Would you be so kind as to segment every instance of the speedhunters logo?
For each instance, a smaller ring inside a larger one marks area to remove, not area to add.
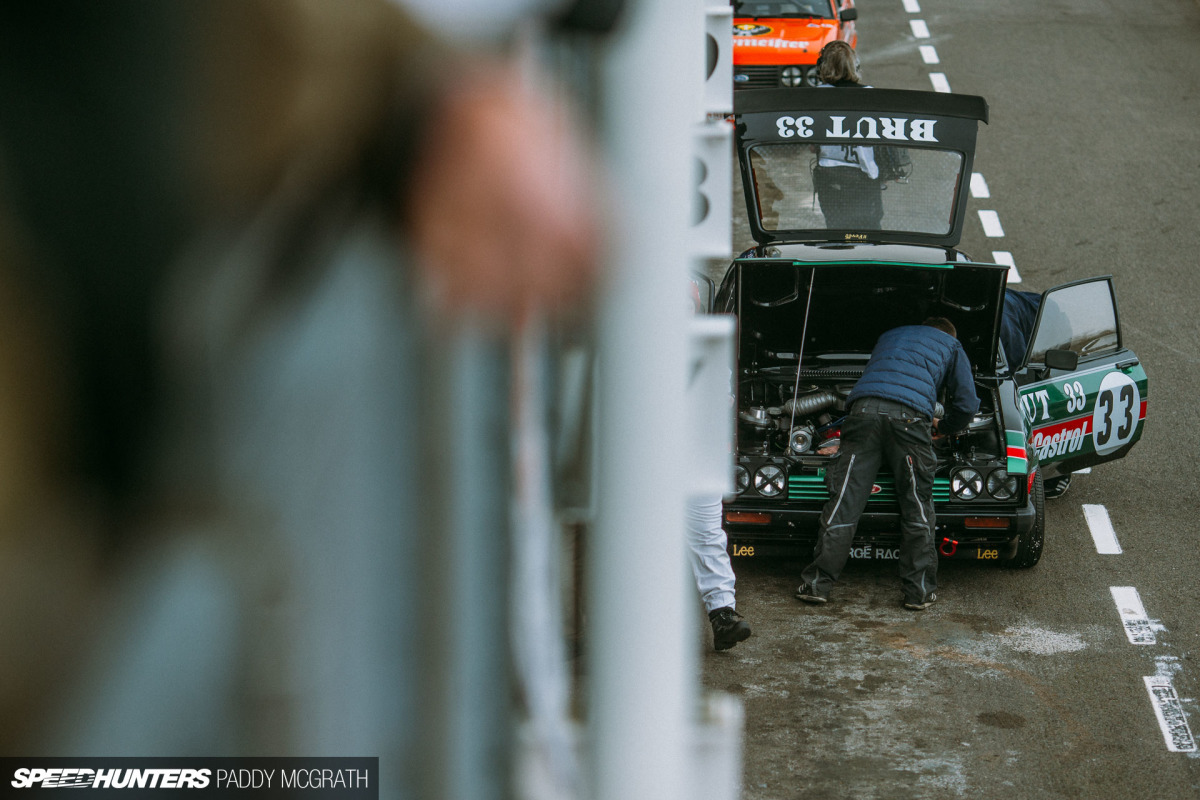
[[[210,783],[211,771],[207,769],[106,769],[95,770],[87,768],[17,768],[13,774],[12,786],[17,789],[36,788],[125,788],[206,789]]]
[[[0,795],[21,797],[25,792],[13,790],[84,789],[89,797],[153,798],[186,795],[190,797],[229,797],[231,793],[255,799],[304,797],[355,800],[379,800],[379,758],[309,758],[64,758],[0,758]]]

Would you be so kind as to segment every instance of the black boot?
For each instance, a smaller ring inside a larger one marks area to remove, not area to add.
[[[731,607],[724,607],[712,610],[708,615],[712,626],[714,646],[716,650],[720,651],[730,649],[738,643],[750,637],[751,629],[748,623]]]

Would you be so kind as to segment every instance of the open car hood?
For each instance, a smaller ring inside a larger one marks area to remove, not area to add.
[[[743,367],[794,372],[802,353],[804,369],[864,365],[881,333],[900,325],[919,324],[929,316],[945,316],[954,323],[976,375],[995,375],[997,366],[997,342],[1007,270],[1005,266],[964,262],[937,265],[872,262],[846,262],[814,263],[784,259],[746,259],[735,260],[734,300],[739,321],[739,362]]]
[[[845,241],[914,243],[954,247],[961,237],[978,125],[987,121],[988,107],[982,97],[941,93],[883,89],[752,89],[735,93],[736,141],[751,233],[759,244],[780,241]],[[865,175],[870,169],[834,165],[840,159],[865,165],[872,160],[881,171],[878,178],[854,190],[873,193],[880,211],[867,220],[834,213],[836,196],[817,189],[822,175]]]

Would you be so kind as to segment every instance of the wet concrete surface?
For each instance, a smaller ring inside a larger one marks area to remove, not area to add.
[[[1012,253],[1027,291],[1096,275],[1113,274],[1125,343],[1139,355],[1151,379],[1145,437],[1127,457],[1078,477],[1066,497],[1047,502],[1046,551],[1038,567],[1013,571],[982,563],[942,561],[938,603],[925,613],[904,610],[893,562],[851,562],[827,606],[809,606],[792,597],[805,559],[736,559],[738,608],[754,628],[754,636],[726,653],[713,652],[707,623],[696,620],[704,687],[737,695],[746,709],[743,796],[746,800],[931,798],[1075,798],[1200,799],[1200,752],[1172,752],[1144,684],[1148,676],[1169,675],[1193,737],[1200,736],[1200,554],[1194,500],[1200,437],[1194,398],[1200,396],[1200,285],[1194,273],[1199,249],[1200,153],[1200,5],[1194,0],[1144,0],[1136,14],[1117,0],[920,0],[917,13],[898,0],[858,0],[860,53],[866,79],[875,86],[929,90],[931,72],[944,73],[955,92],[983,95],[991,105],[991,124],[981,127],[975,169],[986,177],[991,196],[972,200],[961,249],[984,262],[997,250]],[[1136,588],[1156,634],[1153,645],[1135,645],[1126,636],[1112,588]],[[1099,555],[1081,507],[1104,505],[1122,546],[1120,555]],[[734,191],[733,252],[750,245],[738,188]],[[987,237],[975,216],[977,209],[995,209],[1004,223],[1004,238]],[[1170,70],[1149,68],[1145,53],[1170,53]],[[915,40],[909,21],[926,21],[932,38]],[[923,64],[918,45],[935,46],[940,63]],[[712,262],[708,271],[718,280],[726,265]]]
[[[1111,625],[1050,623],[1015,609],[1010,596],[997,603],[987,593],[998,581],[1013,580],[1013,593],[1036,582],[1035,571],[1020,573],[969,564],[943,563],[938,603],[923,613],[905,610],[892,564],[852,562],[826,606],[810,606],[792,597],[803,560],[737,561],[739,609],[754,626],[754,636],[727,653],[708,652],[703,663],[705,686],[740,697],[746,710],[744,798],[1028,797],[1058,784],[1061,797],[1102,797],[1111,771],[1094,769],[1093,762],[1111,758],[1120,750],[1095,712],[1107,703],[1108,680],[1090,686],[1084,677],[1106,661],[1105,650],[1119,647],[1120,629]]]

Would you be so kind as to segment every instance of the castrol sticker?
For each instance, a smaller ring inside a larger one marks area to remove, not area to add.
[[[1035,431],[1029,441],[1037,453],[1039,461],[1043,462],[1081,451],[1091,431],[1093,419],[1083,418],[1040,428]]]

